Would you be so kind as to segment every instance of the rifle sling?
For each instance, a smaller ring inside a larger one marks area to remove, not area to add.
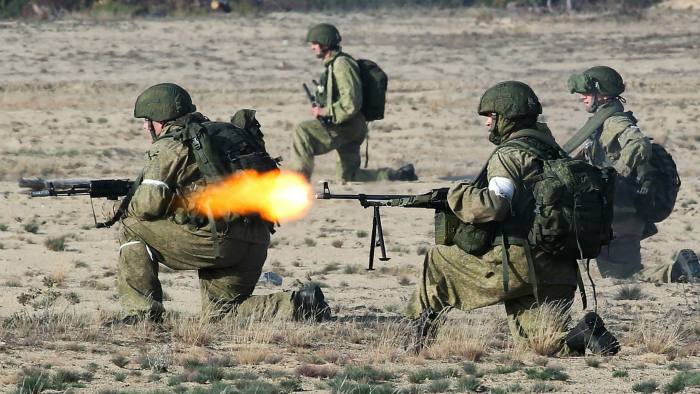
[[[596,111],[594,115],[590,117],[581,129],[561,147],[569,154],[570,154],[574,151],[589,138],[597,132],[602,126],[605,120],[614,115],[619,113],[623,113],[624,109],[623,105],[617,100],[613,100]]]

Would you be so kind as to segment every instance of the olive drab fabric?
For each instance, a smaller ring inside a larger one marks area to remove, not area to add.
[[[571,93],[594,94],[602,96],[615,97],[623,93],[625,89],[624,81],[620,74],[615,70],[607,66],[596,66],[588,69],[581,74],[574,74],[569,77],[568,82],[568,86]]]
[[[196,111],[196,107],[192,102],[191,98],[187,91],[175,84],[169,83],[162,83],[150,87],[139,95],[134,106],[134,117],[148,119],[154,121],[162,122],[174,119],[189,113]]]
[[[616,174],[613,168],[598,168],[583,161],[571,159],[558,146],[543,138],[538,138],[540,134],[537,130],[520,130],[517,138],[508,139],[502,146],[509,146],[530,152],[541,161],[541,173],[526,181],[526,188],[534,197],[534,208],[528,238],[531,245],[546,252],[551,255],[564,258],[583,259],[594,258],[598,256],[603,246],[608,244],[612,238],[613,204]]]
[[[339,46],[342,38],[337,28],[333,25],[325,23],[320,23],[310,28],[307,34],[306,42],[317,43],[322,45],[328,48],[335,49]]]

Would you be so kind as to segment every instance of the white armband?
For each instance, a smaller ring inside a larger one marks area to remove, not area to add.
[[[504,198],[510,202],[512,200],[515,190],[515,186],[513,182],[509,179],[504,177],[494,177],[490,179],[488,187],[489,190],[494,192],[498,197]]]

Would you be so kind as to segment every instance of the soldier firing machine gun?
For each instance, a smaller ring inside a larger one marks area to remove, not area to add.
[[[448,210],[446,199],[448,188],[444,188],[434,189],[427,193],[416,195],[390,194],[332,194],[329,189],[328,182],[323,182],[323,191],[315,194],[315,198],[327,200],[332,199],[358,200],[363,208],[373,207],[373,220],[370,244],[368,266],[367,270],[374,270],[374,260],[375,248],[379,246],[381,255],[379,261],[388,261],[383,233],[380,210],[381,207],[396,207],[413,208],[434,209],[436,212],[436,239],[444,234],[445,230],[444,226],[453,224],[445,220],[444,210]]]
[[[134,189],[135,182],[128,179],[112,179],[98,180],[68,179],[46,180],[39,178],[19,178],[19,187],[30,189],[28,194],[32,197],[68,196],[81,195],[88,195],[90,198],[94,221],[97,228],[109,227],[121,218],[127,207]],[[92,203],[92,198],[103,198],[116,201],[121,196],[125,196],[112,219],[105,222],[97,222],[93,204]]]

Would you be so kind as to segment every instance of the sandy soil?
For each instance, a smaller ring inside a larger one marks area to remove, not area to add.
[[[226,119],[239,108],[257,108],[270,153],[289,157],[290,130],[309,115],[300,83],[316,77],[321,67],[303,42],[306,28],[320,19],[338,24],[343,34],[344,49],[351,54],[376,60],[391,76],[387,118],[371,125],[370,166],[396,166],[413,161],[422,180],[413,183],[331,184],[334,192],[420,193],[473,175],[492,149],[475,109],[481,92],[498,81],[516,79],[529,83],[540,96],[546,119],[560,143],[575,132],[587,116],[577,98],[565,91],[568,74],[601,63],[620,69],[626,81],[628,106],[640,120],[640,128],[666,146],[678,163],[683,182],[675,213],[659,226],[660,233],[642,244],[645,265],[667,263],[681,247],[699,249],[698,220],[700,109],[697,12],[654,11],[642,20],[588,15],[567,17],[527,16],[474,10],[466,11],[395,11],[389,14],[311,15],[273,14],[262,17],[214,17],[186,20],[165,19],[103,22],[70,20],[47,23],[0,22],[4,57],[0,67],[0,135],[2,207],[0,211],[0,317],[33,314],[17,300],[32,287],[43,288],[43,277],[53,277],[62,293],[74,293],[80,302],[66,310],[97,317],[116,312],[115,279],[117,254],[116,229],[91,230],[92,212],[88,197],[33,199],[19,193],[15,180],[20,176],[106,178],[135,177],[149,141],[131,115],[137,93],[157,82],[174,81],[189,89],[198,108],[213,119]],[[364,336],[356,342],[330,336],[295,347],[294,342],[264,343],[266,352],[282,355],[274,368],[292,373],[312,355],[330,347],[359,363],[372,363],[397,373],[396,385],[408,386],[407,370],[460,366],[460,356],[401,357],[387,361],[363,357],[373,348],[372,331],[386,318],[395,319],[413,289],[424,252],[432,242],[432,211],[385,209],[383,218],[390,261],[376,263],[382,270],[365,272],[372,212],[352,202],[317,201],[305,219],[283,224],[275,236],[266,268],[284,275],[283,289],[292,289],[295,282],[312,279],[326,284],[325,293],[342,321],[321,325],[322,332],[341,333],[350,320]],[[515,356],[507,344],[490,343],[478,367],[487,372],[515,357],[530,367],[547,364],[563,367],[570,378],[548,384],[558,392],[628,392],[641,380],[654,379],[662,386],[675,376],[674,365],[698,369],[700,346],[700,286],[677,284],[641,284],[642,300],[614,300],[614,296],[625,284],[600,278],[594,268],[600,310],[626,345],[619,356],[602,359],[596,368],[582,358],[541,359],[529,354]],[[48,335],[29,341],[20,331],[4,328],[0,330],[0,391],[14,390],[22,367],[52,366],[47,375],[60,368],[94,372],[81,391],[168,388],[165,382],[183,366],[174,364],[166,374],[141,373],[135,359],[154,343],[171,346],[177,360],[189,355],[226,354],[239,358],[240,368],[262,375],[271,362],[242,363],[241,342],[214,342],[198,347],[178,345],[177,340],[151,333],[95,330],[95,336]],[[199,311],[199,287],[194,272],[163,272],[168,309],[194,315]],[[481,380],[482,391],[503,388],[518,381],[524,391],[538,389],[521,371],[508,374],[487,373]],[[646,334],[678,329],[680,338],[667,341],[671,348],[653,353],[637,328],[642,321],[659,325]],[[457,321],[475,316],[495,321],[497,337],[504,337],[505,313],[500,305],[472,314],[454,313]],[[313,182],[333,178],[335,155],[319,158]],[[302,388],[325,391],[322,379],[303,377]],[[46,240],[65,236],[65,251],[49,251]],[[133,361],[124,370],[111,361],[115,354],[125,354]],[[95,201],[97,215],[107,214],[109,205]],[[611,377],[615,370],[628,371],[628,377]],[[356,323],[369,315],[375,326]],[[579,303],[573,309],[575,319],[583,315]],[[262,286],[257,292],[270,292],[278,288]],[[414,390],[431,390],[426,383]]]

